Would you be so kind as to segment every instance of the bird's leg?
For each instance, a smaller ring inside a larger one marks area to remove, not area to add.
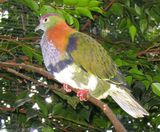
[[[68,93],[72,91],[69,87],[67,83],[66,85],[64,82],[63,87],[63,89]]]
[[[80,99],[80,101],[87,101],[87,98],[89,91],[85,89],[81,90],[80,89],[77,93],[77,97],[81,98]]]

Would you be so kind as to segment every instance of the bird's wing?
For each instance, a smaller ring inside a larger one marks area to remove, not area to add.
[[[86,71],[97,76],[101,79],[103,79],[107,81],[111,81],[112,83],[116,83],[125,84],[123,80],[119,71],[109,55],[108,54],[106,50],[94,39],[87,35],[80,32],[76,32],[69,37],[69,43],[68,41],[67,51],[73,59],[76,64],[80,66]]]

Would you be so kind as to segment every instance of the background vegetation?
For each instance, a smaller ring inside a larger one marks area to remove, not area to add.
[[[74,93],[68,94],[61,92],[61,85],[53,80],[43,72],[40,71],[44,68],[39,43],[42,32],[36,33],[35,34],[34,29],[38,25],[40,16],[47,13],[57,13],[62,15],[66,20],[68,24],[77,29],[87,33],[98,40],[110,54],[123,73],[131,91],[134,96],[147,110],[150,114],[150,116],[140,119],[134,119],[127,114],[110,98],[102,101],[107,103],[128,131],[160,131],[160,45],[160,0],[73,0],[1,0],[0,3],[0,121],[0,127],[9,131],[33,131],[37,130],[46,132],[59,131],[69,132],[70,131],[102,131],[114,129],[112,124],[104,115],[102,111],[88,102],[81,102],[76,98]],[[60,91],[55,90],[53,89],[59,87]],[[37,68],[35,71],[33,67]]]

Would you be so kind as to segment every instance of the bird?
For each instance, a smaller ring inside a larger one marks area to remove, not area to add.
[[[128,88],[123,78],[122,74],[107,52],[100,43],[93,38],[88,35],[77,30],[68,25],[64,18],[58,14],[53,13],[49,13],[44,15],[40,17],[40,24],[36,27],[35,31],[39,30],[43,30],[43,34],[40,43],[44,64],[46,68],[53,76],[56,80],[62,84],[64,88],[67,92],[71,92],[70,86],[78,90],[77,95],[81,101],[86,101],[88,94],[99,100],[101,99],[105,99],[110,95],[114,101],[126,112],[130,115],[135,118],[139,118],[149,114],[134,98]]]

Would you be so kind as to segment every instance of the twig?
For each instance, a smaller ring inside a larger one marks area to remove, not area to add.
[[[125,132],[126,130],[119,120],[116,117],[112,111],[107,104],[103,103],[102,101],[98,100],[95,98],[89,95],[88,101],[89,101],[96,106],[100,108],[109,119],[111,121],[115,128],[117,132]],[[41,75],[42,75],[50,79],[54,80],[52,76],[48,72],[41,68],[36,67],[29,65],[24,64],[10,63],[4,62],[0,62],[0,68],[9,67],[17,67],[17,68],[30,70],[38,73]],[[74,92],[77,92],[77,89],[71,88]],[[106,107],[105,111],[104,109],[104,104]],[[25,76],[25,79],[29,79],[31,78],[26,78]],[[22,74],[20,77],[22,77],[23,78]],[[19,74],[16,73],[18,76]],[[16,72],[12,72],[14,73]],[[56,87],[55,89],[57,89]]]
[[[0,107],[0,110],[3,111],[15,111],[16,109],[17,108],[11,107],[12,108],[4,107]],[[20,108],[19,111],[21,113],[26,113],[26,111],[22,108]]]
[[[27,34],[26,33],[26,27],[24,18],[24,14],[22,12],[21,14],[21,21],[22,23],[23,35]],[[24,7],[22,6],[21,6],[22,8]]]
[[[50,79],[54,80],[52,75],[48,72],[42,68],[41,67],[37,67],[30,65],[29,65],[22,63],[20,64],[16,63],[4,62],[0,62],[0,68],[3,67],[1,68],[6,67],[16,67],[20,69],[23,69],[30,70],[39,74],[49,79]]]
[[[156,62],[160,61],[160,58],[154,58],[152,59],[148,59],[148,61],[152,62]]]
[[[149,53],[160,54],[160,49],[150,49],[152,50],[147,50],[141,51],[138,53],[137,54],[138,57],[145,55]]]
[[[20,73],[13,69],[7,67],[3,67],[4,71],[5,69],[6,71],[11,73],[22,78],[30,81],[41,86],[47,87],[47,85],[41,82],[39,82],[36,80],[30,77]]]
[[[0,78],[4,78],[8,80],[12,80],[13,82],[14,79],[10,77],[5,75],[6,74],[0,74]]]
[[[144,55],[148,53],[160,54],[160,44],[158,43],[149,47],[145,50],[138,52],[137,55],[139,57]]]
[[[22,40],[36,40],[41,38],[39,37],[27,37],[23,38],[19,37],[8,36],[0,35],[0,40],[17,40],[15,41]]]
[[[88,29],[88,25],[89,27],[92,22],[89,18],[80,30],[80,31],[84,31],[87,27]],[[116,0],[112,0],[107,6],[107,7],[102,10],[104,11],[108,11],[109,9],[115,1]],[[96,16],[95,14],[93,17],[94,20],[98,18],[97,14]]]
[[[7,2],[7,0],[0,0],[0,4],[1,3]]]
[[[9,72],[24,79],[32,82],[37,85],[45,87],[47,87],[53,91],[54,90],[64,93],[64,92],[66,92],[61,89],[59,89],[55,88],[55,85],[48,85],[38,81],[30,77],[18,72],[15,70],[11,68],[5,67],[1,67],[8,72]]]

